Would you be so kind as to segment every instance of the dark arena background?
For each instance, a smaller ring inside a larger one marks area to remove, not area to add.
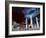
[[[25,31],[36,30],[40,30],[40,8],[30,7],[12,7],[12,30],[15,31]]]

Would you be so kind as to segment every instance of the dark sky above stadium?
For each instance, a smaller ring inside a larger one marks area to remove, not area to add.
[[[30,7],[32,8],[26,7],[12,7],[12,20],[15,21],[20,22],[20,23],[25,20],[25,17],[29,18],[30,16],[34,17],[40,13],[40,8],[34,8]]]

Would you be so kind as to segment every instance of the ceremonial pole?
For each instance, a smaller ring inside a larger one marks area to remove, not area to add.
[[[38,18],[36,17],[37,28],[39,28]]]
[[[33,29],[33,26],[32,17],[30,17],[30,25]]]
[[[28,22],[26,17],[26,30],[27,28],[27,23],[28,25],[27,21]]]

